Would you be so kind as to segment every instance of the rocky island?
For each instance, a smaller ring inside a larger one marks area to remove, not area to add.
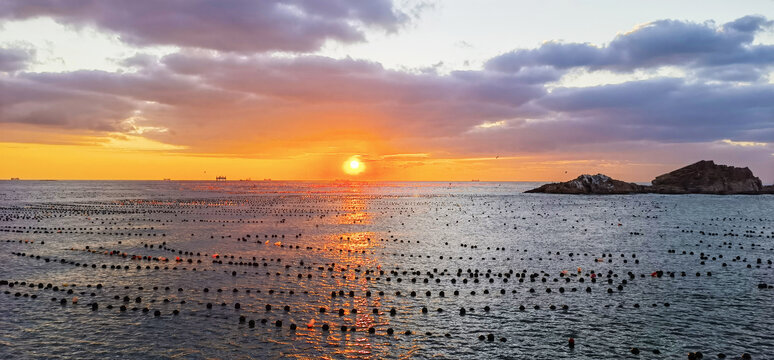
[[[716,164],[712,161],[703,160],[698,162],[656,177],[652,182],[651,186],[635,184],[613,179],[603,174],[591,175],[582,175],[575,179],[565,182],[547,184],[525,192],[530,193],[577,194],[622,194],[645,193],[672,194],[716,194],[720,195],[733,194],[774,194],[774,186],[763,186],[760,179],[754,176],[750,169]]]
[[[547,193],[570,194],[620,194],[639,193],[644,191],[645,186],[633,183],[629,183],[613,179],[603,174],[591,175],[584,174],[573,180],[565,182],[546,184],[538,188],[526,191],[528,193]]]

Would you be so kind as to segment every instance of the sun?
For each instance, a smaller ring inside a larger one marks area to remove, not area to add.
[[[364,164],[356,154],[346,160],[343,164],[342,168],[344,172],[350,175],[357,175],[361,173],[366,169]]]

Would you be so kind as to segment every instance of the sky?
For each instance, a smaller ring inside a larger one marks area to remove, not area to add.
[[[749,168],[766,183],[774,183],[774,1],[649,1],[341,0],[169,0],[147,1],[93,0],[3,0],[0,9],[0,178],[45,179],[211,179],[220,175],[233,179],[320,179],[468,181],[564,181],[583,173],[601,173],[627,181],[647,182],[658,175],[703,159]]]

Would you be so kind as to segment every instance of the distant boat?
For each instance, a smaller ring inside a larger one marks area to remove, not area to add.
[[[472,179],[471,182],[478,182],[481,180],[477,179]]]
[[[225,176],[217,176],[216,179],[216,181],[225,181],[227,180]]]
[[[263,181],[272,181],[272,179],[270,178],[264,178]]]
[[[13,177],[9,179],[12,181],[18,181],[21,179],[17,177]]]
[[[171,179],[169,178],[164,178],[163,181],[171,181]]]

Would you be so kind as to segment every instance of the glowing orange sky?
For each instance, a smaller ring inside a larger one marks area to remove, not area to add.
[[[537,181],[566,179],[583,172],[603,172],[619,178],[639,177],[645,179],[652,173],[659,173],[670,169],[660,164],[630,164],[603,161],[573,160],[562,161],[544,157],[431,158],[424,154],[360,155],[367,170],[357,175],[347,174],[342,169],[342,163],[351,158],[346,154],[313,154],[267,159],[189,154],[163,150],[140,150],[114,147],[104,144],[66,145],[0,143],[0,152],[4,157],[4,164],[0,171],[0,178],[19,177],[25,179],[78,179],[157,180],[168,178],[180,180],[213,180],[215,176],[223,175],[233,180],[246,179],[260,180],[264,178],[306,180],[347,179],[360,180],[468,181],[474,179],[485,181]]]

